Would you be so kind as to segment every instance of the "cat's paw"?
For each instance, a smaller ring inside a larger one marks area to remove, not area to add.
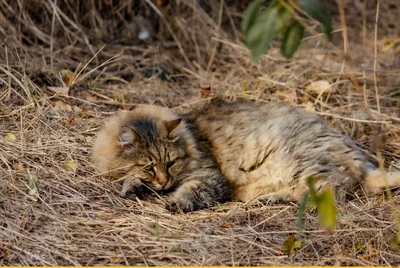
[[[206,203],[202,200],[198,198],[186,199],[177,199],[171,198],[167,203],[165,208],[172,212],[178,212],[180,211],[185,212],[189,212],[197,210],[199,210],[206,207]]]
[[[201,209],[206,207],[207,203],[201,198],[202,194],[199,193],[199,186],[201,183],[197,181],[190,181],[181,185],[172,195],[168,201],[165,208],[172,212],[179,212],[177,211],[189,212]]]
[[[134,199],[143,195],[144,193],[143,185],[139,179],[133,177],[129,177],[125,179],[123,183],[122,189],[120,192],[120,196],[124,198]]]

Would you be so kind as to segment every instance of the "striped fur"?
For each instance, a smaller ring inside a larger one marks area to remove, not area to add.
[[[214,101],[201,108],[186,114],[177,114],[166,108],[148,105],[140,106],[132,111],[118,113],[107,121],[100,132],[94,146],[94,163],[101,172],[114,171],[127,176],[121,195],[125,196],[129,193],[139,193],[144,186],[156,191],[170,191],[171,195],[167,207],[171,210],[191,211],[231,199],[245,202],[258,198],[273,200],[299,200],[307,190],[306,179],[311,176],[317,179],[317,188],[322,189],[328,185],[342,189],[352,189],[367,177],[377,181],[381,180],[381,176],[377,176],[376,168],[350,138],[335,131],[316,116],[290,106],[280,103],[234,102]],[[367,189],[375,191],[374,185],[383,185],[369,182]],[[393,180],[395,185],[400,182]]]

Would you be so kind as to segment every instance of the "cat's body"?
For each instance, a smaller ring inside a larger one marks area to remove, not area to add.
[[[109,119],[99,134],[94,147],[94,163],[101,172],[115,170],[119,173],[128,174],[122,195],[129,191],[137,192],[145,185],[156,191],[173,190],[169,203],[169,208],[174,211],[178,207],[185,211],[189,211],[202,208],[217,202],[229,200],[248,201],[254,198],[261,198],[275,200],[298,200],[307,192],[306,179],[311,176],[315,178],[317,190],[329,185],[342,189],[351,188],[367,178],[380,176],[374,166],[350,138],[334,131],[316,116],[281,103],[266,103],[244,102],[230,103],[216,100],[199,110],[195,110],[188,114],[179,115],[166,108],[154,106],[141,106],[130,112],[122,112]],[[366,183],[370,190],[375,190],[383,185],[379,178]],[[400,185],[400,175],[390,176],[390,185]]]

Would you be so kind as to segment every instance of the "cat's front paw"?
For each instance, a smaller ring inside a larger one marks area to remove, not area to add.
[[[165,208],[172,212],[176,212],[180,211],[185,212],[189,212],[197,210],[199,210],[206,207],[206,203],[200,199],[196,198],[190,199],[177,199],[171,198],[167,203]]]
[[[196,181],[191,181],[185,183],[178,188],[172,195],[168,201],[165,208],[172,212],[179,212],[177,211],[189,212],[201,209],[207,207],[207,203],[200,197],[204,195],[199,193],[199,188],[200,182]]]
[[[124,198],[134,199],[143,195],[144,194],[144,190],[142,182],[138,179],[133,177],[129,177],[125,179],[123,183],[122,189],[120,192],[120,196]]]

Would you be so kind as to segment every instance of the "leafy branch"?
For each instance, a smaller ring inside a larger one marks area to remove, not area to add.
[[[321,0],[273,0],[266,8],[262,6],[263,0],[253,0],[248,6],[244,13],[244,18],[241,27],[245,43],[250,50],[251,54],[253,60],[258,60],[262,54],[266,53],[270,47],[272,41],[277,34],[281,34],[283,38],[281,46],[281,54],[287,58],[290,58],[298,48],[304,35],[304,27],[298,19],[303,14],[299,14],[298,7],[310,17],[320,22],[322,30],[330,40],[332,29],[332,24],[326,7]]]

